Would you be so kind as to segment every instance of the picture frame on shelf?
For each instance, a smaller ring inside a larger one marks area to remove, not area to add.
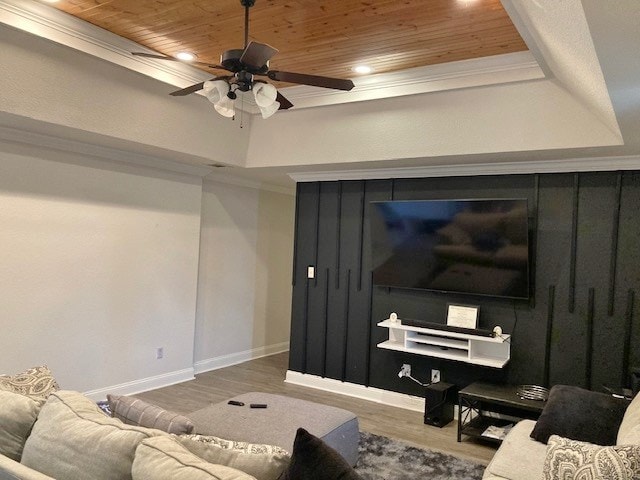
[[[472,329],[476,330],[479,316],[479,305],[472,305],[452,303],[447,303],[447,325],[457,327]]]

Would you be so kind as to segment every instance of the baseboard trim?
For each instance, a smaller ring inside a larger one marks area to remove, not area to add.
[[[259,358],[285,352],[289,350],[289,341],[280,343],[220,356],[198,361],[194,363],[194,368],[195,374],[198,374],[234,365]]]
[[[185,369],[145,378],[108,387],[84,392],[85,395],[95,401],[105,400],[107,394],[124,395],[131,395],[180,383],[194,379],[194,368]]]
[[[418,412],[424,412],[424,398],[381,389],[337,380],[288,370],[286,374],[285,382],[293,384],[341,394],[374,402]]]

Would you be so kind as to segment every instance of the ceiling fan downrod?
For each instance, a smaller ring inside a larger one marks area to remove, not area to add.
[[[245,8],[244,43],[244,48],[246,49],[248,42],[249,20],[249,9],[255,4],[255,0],[240,0],[241,5]]]

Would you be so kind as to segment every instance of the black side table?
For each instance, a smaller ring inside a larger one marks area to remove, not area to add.
[[[457,441],[460,442],[463,435],[486,440],[497,443],[501,443],[501,439],[494,438],[482,435],[490,425],[501,427],[515,422],[495,417],[490,414],[497,414],[509,416],[518,420],[525,419],[537,420],[546,402],[522,399],[516,394],[517,386],[513,385],[500,385],[476,382],[459,391],[458,398],[459,411]]]

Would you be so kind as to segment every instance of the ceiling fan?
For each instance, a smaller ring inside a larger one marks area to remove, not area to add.
[[[272,80],[349,91],[354,87],[353,81],[322,76],[279,71],[269,69],[269,60],[279,51],[269,45],[253,41],[249,42],[249,9],[255,4],[255,0],[240,0],[241,5],[245,8],[244,49],[231,49],[222,53],[220,65],[201,62],[187,62],[215,69],[228,71],[232,74],[217,76],[208,81],[198,83],[171,93],[172,96],[184,96],[202,90],[220,114],[232,118],[235,114],[233,101],[237,98],[236,91],[245,92],[252,91],[264,119],[279,110],[286,110],[294,105],[272,85],[262,80],[256,80],[255,77],[266,77]],[[164,60],[182,61],[172,57],[141,52],[132,52],[133,55]]]

